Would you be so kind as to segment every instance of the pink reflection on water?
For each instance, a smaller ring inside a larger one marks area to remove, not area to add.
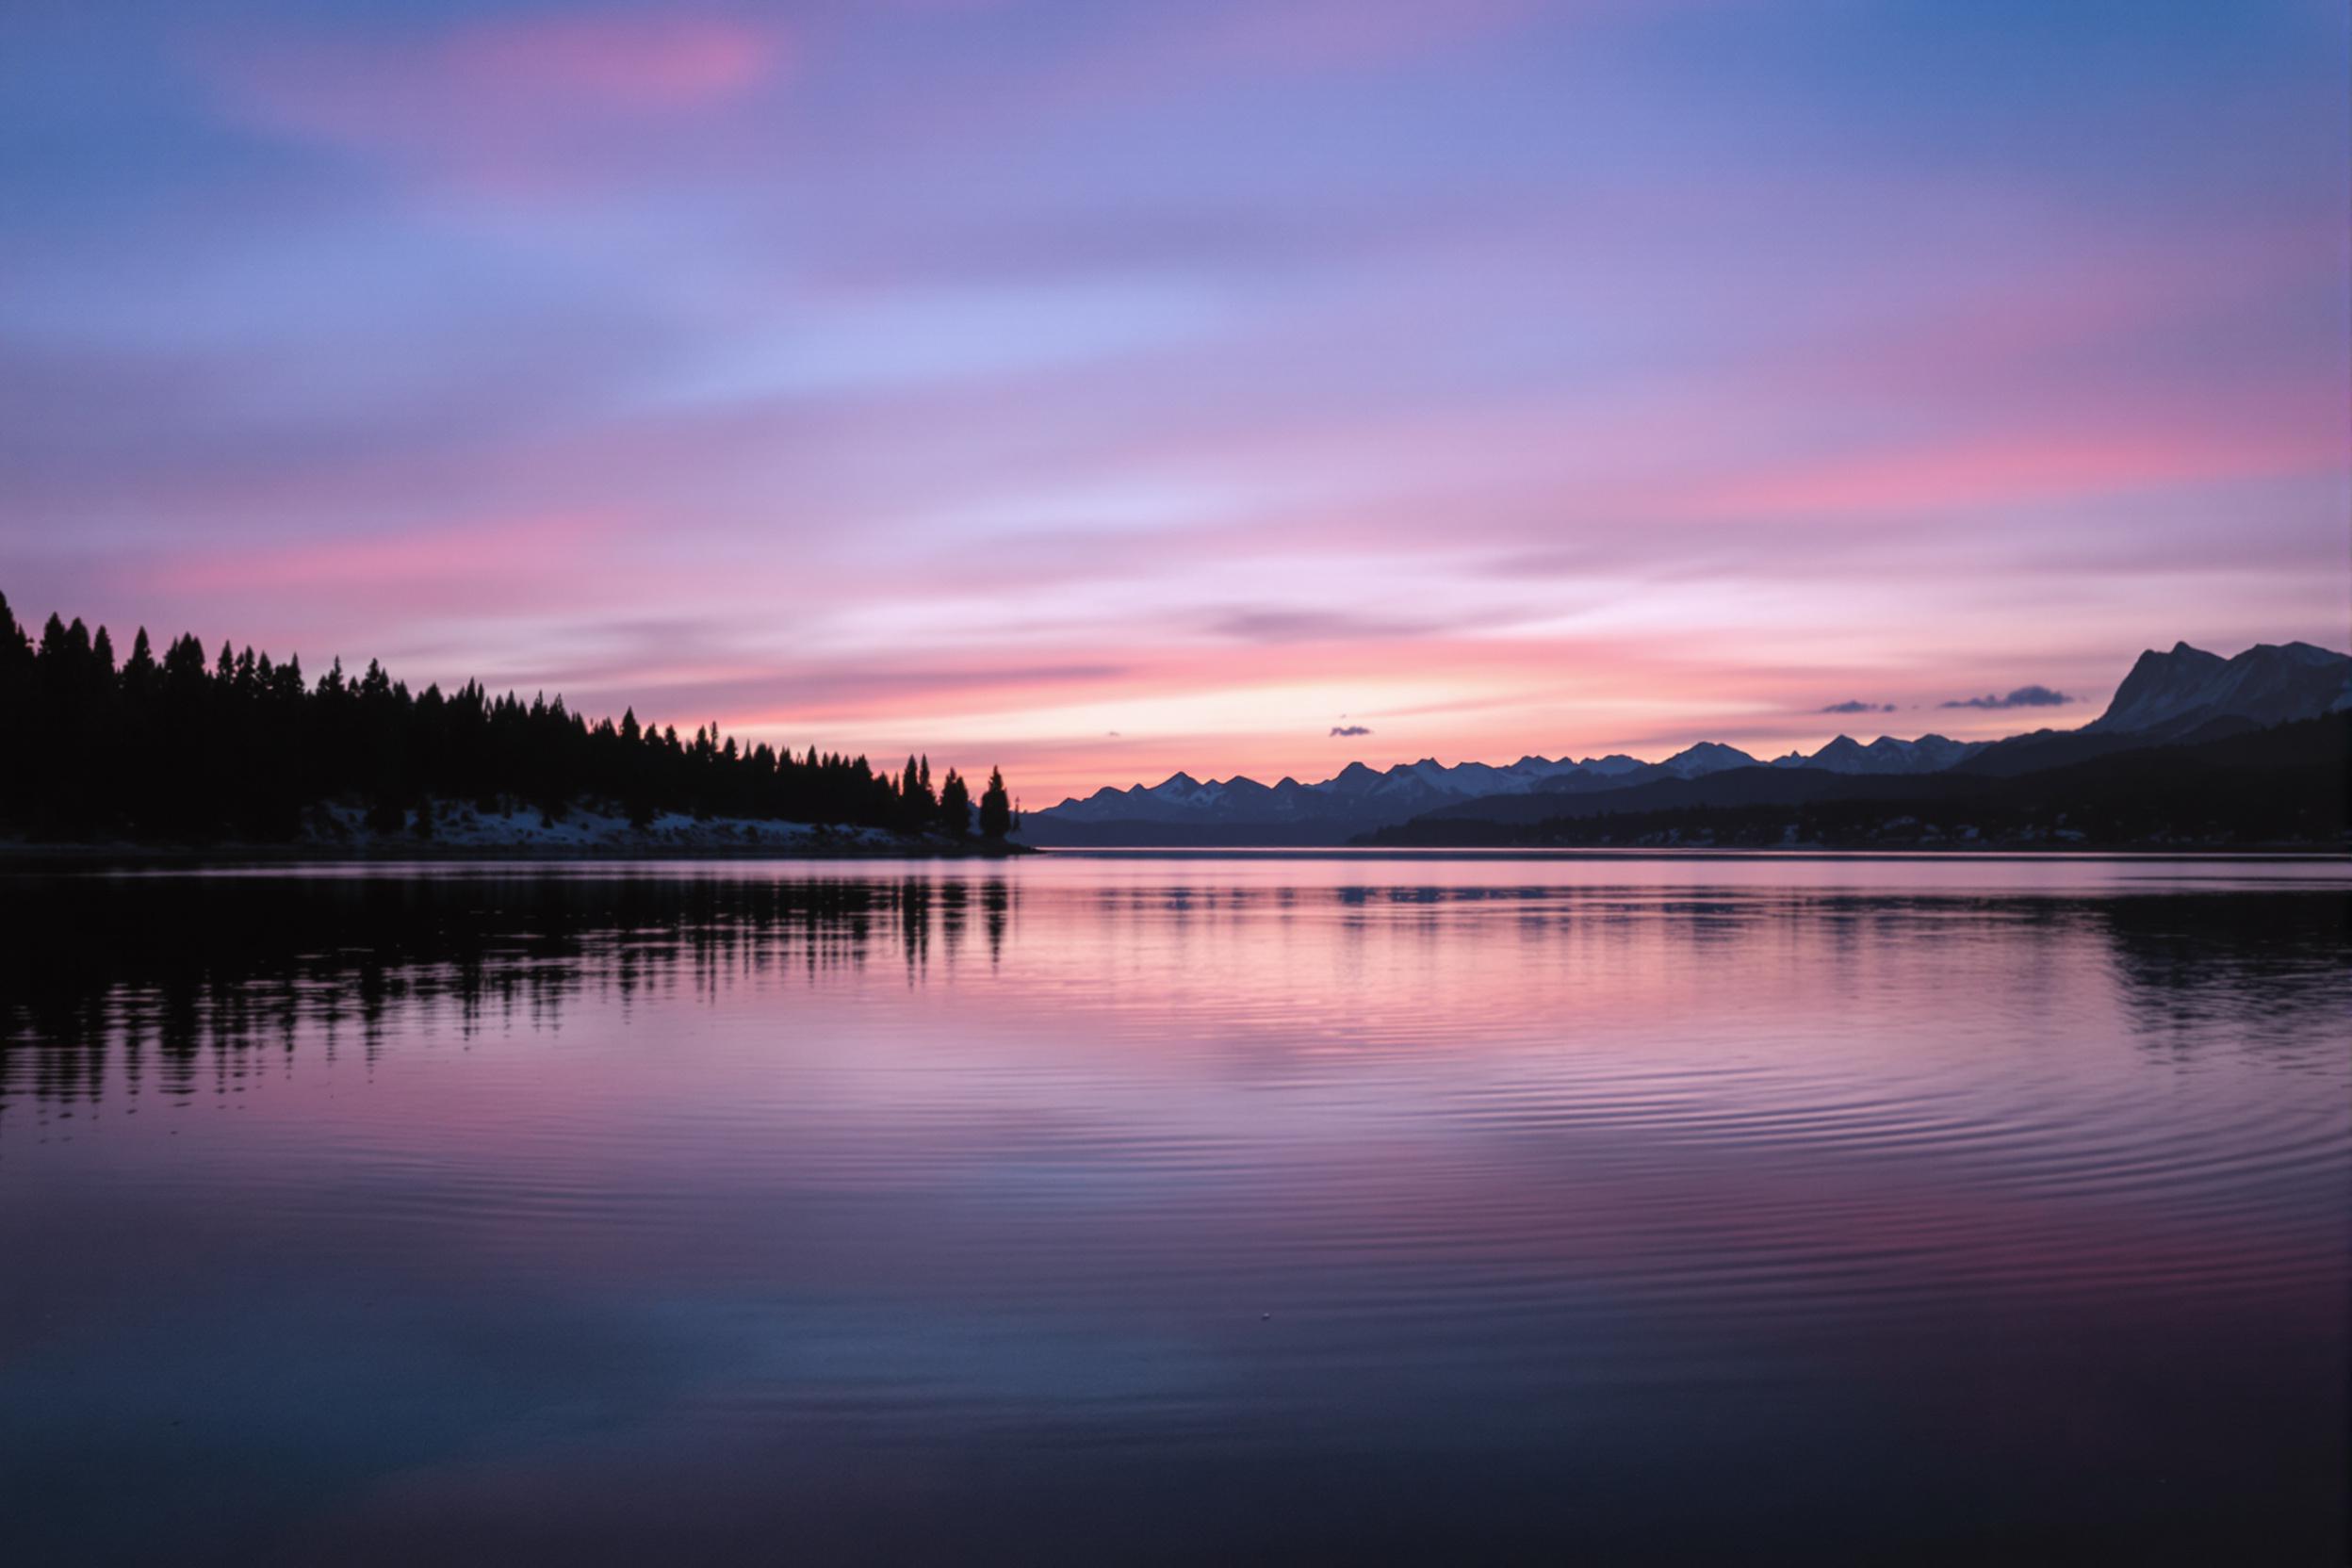
[[[384,946],[374,1015],[316,983],[283,1038],[266,1009],[247,1038],[201,1045],[181,1090],[166,1092],[158,1044],[115,1042],[100,1092],[69,1102],[0,1081],[0,1237],[59,1261],[13,1330],[74,1364],[52,1321],[98,1336],[156,1312],[139,1281],[175,1280],[174,1315],[213,1298],[298,1301],[313,1325],[284,1347],[313,1380],[396,1346],[451,1380],[514,1377],[519,1342],[551,1345],[562,1413],[386,1473],[360,1462],[324,1533],[517,1519],[575,1494],[625,1533],[667,1508],[748,1518],[836,1516],[760,1489],[762,1476],[824,1473],[841,1500],[957,1494],[957,1465],[1008,1442],[1024,1496],[1060,1497],[1050,1455],[1079,1440],[1183,1466],[1233,1446],[1320,1464],[1364,1442],[1424,1456],[1495,1419],[1505,1451],[1589,1466],[1610,1442],[1670,1468],[1710,1430],[1774,1442],[1747,1399],[1801,1414],[1813,1464],[1857,1452],[1889,1494],[1924,1498],[1949,1463],[2115,1480],[2210,1452],[2227,1398],[2257,1400],[2272,1480],[2216,1504],[2309,1518],[2308,1462],[2338,1429],[2346,1288],[2343,867],[2199,862],[1070,856],[991,867],[753,864],[368,874],[418,920],[504,911],[463,959],[404,966]],[[334,946],[354,883],[312,871],[210,878],[208,895],[321,898],[308,941]],[[760,890],[821,886],[853,898],[756,914]],[[2034,1488],[2013,1477],[1988,1507],[2036,1517]],[[627,1508],[604,1495],[624,1470],[648,1489]]]

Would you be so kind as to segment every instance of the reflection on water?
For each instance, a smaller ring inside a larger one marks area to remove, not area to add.
[[[2342,868],[2129,863],[1059,857],[1007,865],[482,868],[8,879],[15,939],[0,949],[0,1511],[48,1560],[600,1560],[993,1556],[1060,1560],[1536,1554],[1603,1559],[2332,1560],[2344,1546],[2346,1230],[2352,1223],[2352,939]]]
[[[100,1094],[110,1048],[122,1054],[122,1088],[139,1093],[151,1049],[165,1094],[191,1091],[200,1056],[211,1058],[218,1081],[244,1053],[269,1045],[292,1051],[308,1032],[328,1044],[349,1033],[373,1052],[392,1012],[448,1004],[462,1037],[491,1023],[554,1026],[565,1004],[586,992],[625,1001],[647,986],[667,992],[684,982],[707,995],[740,972],[862,967],[877,956],[904,962],[912,976],[927,971],[935,943],[951,966],[974,938],[1001,957],[1014,890],[1003,876],[791,879],[664,874],[657,867],[637,875],[581,877],[558,871],[402,876],[57,878],[22,883],[35,920],[0,956],[0,1110],[12,1090],[44,1098]]]

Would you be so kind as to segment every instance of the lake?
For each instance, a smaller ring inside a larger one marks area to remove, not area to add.
[[[10,910],[0,990],[0,1544],[11,1562],[1591,1560],[2335,1562],[2344,1555],[2352,1213],[2352,875],[2342,861],[1378,856],[1053,856],[1008,862],[433,865],[0,878]]]

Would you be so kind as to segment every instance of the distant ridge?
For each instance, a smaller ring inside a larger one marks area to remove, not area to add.
[[[2342,711],[2200,741],[2128,738],[2114,752],[2032,772],[1987,775],[1956,770],[1916,776],[1836,776],[1818,770],[1737,770],[1690,780],[1666,779],[1598,794],[1533,796],[1469,803],[1374,832],[1360,841],[1381,846],[1807,849],[2347,849],[2347,783],[2352,780],[2352,714]]]
[[[1472,761],[1446,766],[1429,758],[1379,771],[1357,760],[1319,783],[1286,777],[1270,786],[1244,776],[1203,782],[1182,771],[1156,785],[1102,790],[1028,815],[1022,838],[1039,846],[1333,844],[1433,814],[1451,820],[1537,821],[1553,812],[1547,801],[1723,778],[1708,793],[1761,803],[1823,799],[1854,790],[1863,779],[1905,779],[1936,775],[2015,776],[2164,742],[2205,742],[2352,709],[2352,657],[2301,643],[2254,645],[2230,660],[2180,642],[2169,652],[2143,651],[2099,718],[2074,731],[2042,730],[1992,743],[1958,741],[1937,734],[1861,742],[1842,733],[1810,755],[1794,751],[1767,762],[1731,745],[1704,741],[1656,762],[1623,755],[1557,760],[1530,754],[1505,767]],[[1688,792],[1669,788],[1653,793],[1664,805]]]

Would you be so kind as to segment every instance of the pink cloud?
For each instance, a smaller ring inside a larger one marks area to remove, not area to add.
[[[382,154],[448,163],[461,172],[510,177],[567,151],[617,151],[662,122],[714,112],[745,98],[791,64],[791,38],[776,26],[721,17],[645,10],[468,24],[427,38],[276,44],[211,62],[234,113],[274,131]]]
[[[444,41],[436,52],[449,79],[484,91],[521,91],[545,97],[647,109],[673,108],[728,99],[749,90],[780,62],[780,40],[737,21],[650,14],[504,21],[466,29]]]
[[[610,520],[582,514],[480,519],[389,533],[231,547],[215,545],[167,556],[139,574],[135,584],[141,589],[181,595],[308,594],[371,596],[392,590],[405,596],[416,590],[486,582],[510,598],[515,582],[530,580],[613,529]]]
[[[2343,440],[2290,430],[2236,433],[2194,424],[2115,432],[2082,431],[2008,434],[1937,442],[1890,452],[1870,452],[1741,476],[1695,494],[1690,508],[1700,515],[1771,517],[1903,514],[2099,495],[2191,483],[2338,470],[2344,463]]]

